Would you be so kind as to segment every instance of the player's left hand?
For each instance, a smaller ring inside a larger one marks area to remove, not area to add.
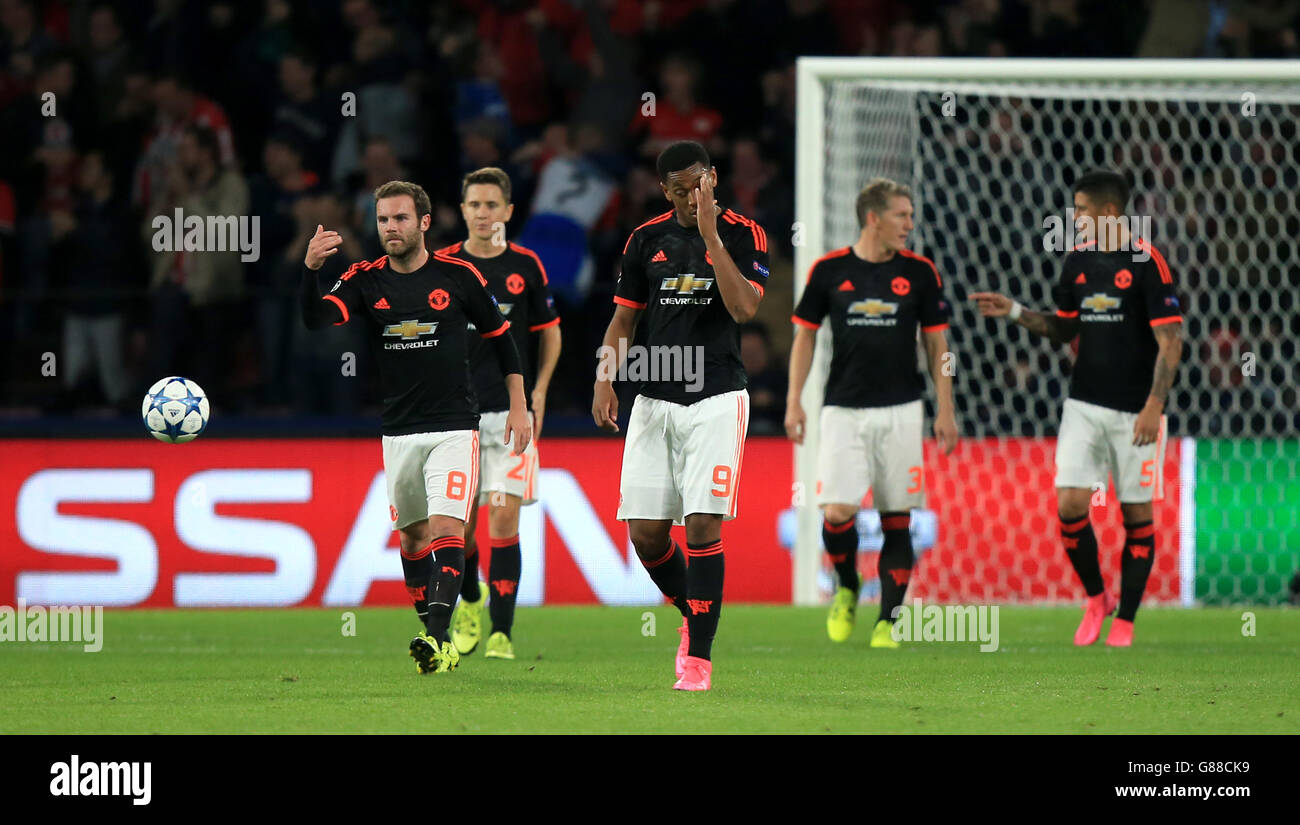
[[[533,436],[534,440],[539,439],[542,428],[545,411],[546,399],[546,393],[535,390],[532,395],[533,429]]]
[[[1144,446],[1156,442],[1159,436],[1162,411],[1162,406],[1155,402],[1148,400],[1135,421],[1133,442],[1134,446]]]
[[[954,414],[948,410],[937,415],[933,426],[934,434],[940,446],[945,454],[951,454],[957,445],[958,435]]]
[[[522,454],[532,439],[532,421],[527,409],[512,409],[508,413],[506,423],[505,445],[509,445],[513,442],[511,455],[517,456]]]
[[[717,227],[716,202],[711,169],[700,177],[695,191],[697,228],[701,236],[706,242],[718,238]]]

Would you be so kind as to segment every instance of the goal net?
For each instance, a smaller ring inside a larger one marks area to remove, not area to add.
[[[980,318],[967,295],[980,289],[1004,292],[1030,308],[1052,310],[1050,288],[1069,242],[1071,182],[1090,167],[1118,167],[1134,183],[1129,212],[1172,268],[1185,318],[1183,363],[1167,406],[1170,440],[1166,455],[1164,499],[1156,503],[1157,557],[1146,597],[1148,603],[1282,603],[1300,562],[1300,450],[1295,360],[1300,339],[1300,63],[1278,61],[922,60],[812,58],[798,61],[796,302],[812,261],[857,239],[854,199],[868,178],[885,175],[912,187],[916,220],[910,248],[936,261],[952,311],[949,343],[957,357],[954,385],[961,444],[950,457],[926,443],[927,505],[912,521],[918,562],[908,597],[938,602],[1075,602],[1083,595],[1059,542],[1053,481],[1055,437],[1073,358],[1072,350],[1032,336],[1014,324]],[[831,584],[814,499],[818,418],[831,341],[823,327],[804,400],[810,423],[806,445],[796,451],[795,602],[814,605],[829,598]],[[1107,585],[1116,589],[1123,530],[1118,504],[1112,488],[1094,491],[1094,515]],[[874,579],[880,531],[868,497],[860,524],[864,579]],[[1065,230],[1064,247],[1048,233],[1054,222]],[[932,393],[927,399],[927,435],[933,420]]]

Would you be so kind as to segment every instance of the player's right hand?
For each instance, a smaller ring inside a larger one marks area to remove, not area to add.
[[[315,235],[310,239],[304,263],[310,270],[318,270],[323,266],[325,259],[337,253],[339,247],[343,241],[342,236],[337,232],[324,230],[322,225],[318,224]]]
[[[788,404],[784,424],[788,438],[797,444],[802,445],[804,440],[806,423],[806,415],[800,403],[796,401]]]
[[[986,292],[978,292],[969,294],[970,299],[976,301],[979,311],[983,317],[1003,317],[1009,314],[1014,302],[1009,298],[998,293]]]
[[[618,433],[619,429],[617,424],[618,408],[618,400],[610,381],[596,380],[594,388],[594,397],[592,409],[593,418],[598,427],[609,432]]]

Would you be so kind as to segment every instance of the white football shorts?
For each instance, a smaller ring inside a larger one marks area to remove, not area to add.
[[[1056,488],[1104,489],[1112,476],[1120,503],[1146,503],[1163,498],[1163,467],[1167,436],[1167,420],[1162,414],[1157,442],[1140,447],[1133,444],[1133,430],[1138,414],[1113,409],[1068,398],[1064,404],[1056,447]]]
[[[435,515],[449,516],[464,521],[468,520],[479,467],[479,432],[475,430],[457,430],[382,437],[383,457],[391,521],[395,530]]]
[[[825,406],[821,411],[818,453],[818,477],[816,497],[819,506],[834,503],[860,506],[869,489],[872,493],[872,505],[880,512],[904,512],[924,505],[923,423],[924,419],[923,401],[919,400],[893,406],[860,408]]]
[[[522,455],[511,455],[511,446],[505,444],[507,411],[486,412],[480,415],[480,484],[478,496],[478,505],[489,504],[493,493],[502,493],[520,498],[523,505],[533,504],[537,499],[536,479],[539,467],[539,456],[535,439],[531,440]]]
[[[738,487],[749,415],[749,396],[745,389],[714,395],[689,406],[638,395],[634,402],[625,440],[621,473],[618,519],[672,520],[677,525],[684,524],[684,516],[696,513],[716,514],[728,521],[737,515]]]

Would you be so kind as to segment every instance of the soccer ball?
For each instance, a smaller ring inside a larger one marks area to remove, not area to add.
[[[203,390],[197,383],[179,376],[172,376],[160,380],[153,385],[145,396],[142,407],[142,416],[147,430],[158,440],[169,443],[184,443],[195,439],[205,428],[208,422],[210,410],[209,402]]]

